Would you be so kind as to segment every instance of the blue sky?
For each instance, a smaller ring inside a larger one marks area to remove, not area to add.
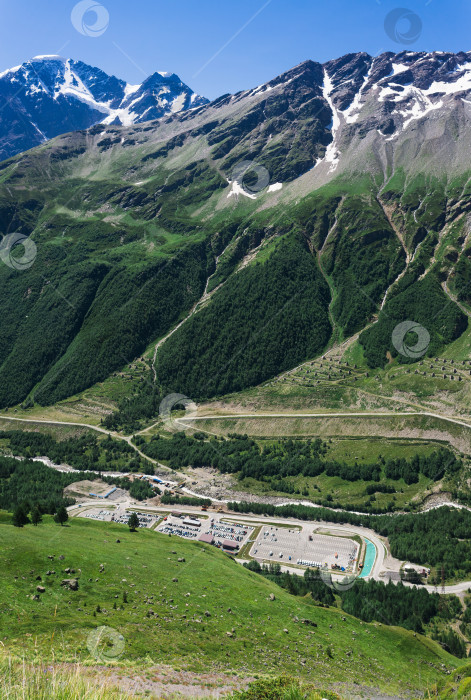
[[[174,71],[196,91],[212,99],[226,92],[233,92],[260,84],[308,58],[322,62],[355,51],[365,51],[373,55],[383,51],[420,50],[471,51],[471,0],[403,0],[330,0],[153,0],[89,0],[89,5],[99,5],[99,16],[89,10],[75,28],[71,20],[71,11],[77,3],[73,0],[0,0],[0,70],[19,64],[36,54],[59,54],[95,65],[132,83],[139,83],[147,75],[157,70]],[[384,28],[385,18],[398,6],[411,12],[389,21],[389,37]]]

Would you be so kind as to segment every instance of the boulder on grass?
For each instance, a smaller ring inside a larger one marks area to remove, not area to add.
[[[62,580],[61,585],[62,586],[67,588],[70,590],[74,591],[78,590],[78,580],[74,578],[70,579],[66,579]]]

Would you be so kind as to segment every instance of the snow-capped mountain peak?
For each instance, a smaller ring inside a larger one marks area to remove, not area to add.
[[[65,132],[89,127],[98,123],[130,125],[144,121],[155,119],[183,110],[203,105],[208,100],[196,94],[173,73],[157,72],[147,78],[139,85],[132,85],[85,63],[56,55],[41,55],[0,73],[0,159],[6,158]]]

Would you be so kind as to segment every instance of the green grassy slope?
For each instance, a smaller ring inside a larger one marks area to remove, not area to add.
[[[166,663],[174,667],[200,672],[206,669],[231,669],[243,674],[287,672],[309,679],[323,678],[325,683],[339,681],[402,692],[407,696],[442,678],[442,663],[451,668],[460,663],[428,639],[403,630],[378,624],[364,624],[336,610],[317,607],[307,599],[296,599],[274,585],[249,572],[214,548],[144,531],[130,534],[126,527],[74,519],[68,527],[57,526],[49,519],[36,528],[14,529],[3,514],[0,523],[0,569],[2,640],[7,652],[23,655],[30,659],[88,660],[87,637],[94,628],[104,625],[114,628],[125,638],[125,650],[120,661]],[[69,567],[76,569],[80,588],[75,593],[60,586],[61,579],[71,576],[62,572]],[[38,601],[32,600],[38,584],[47,588]],[[318,627],[301,624],[303,617],[315,621]],[[129,602],[122,602],[125,591]],[[268,599],[273,592],[276,600]]]
[[[457,670],[452,674],[450,678],[444,679],[440,682],[432,689],[427,697],[432,698],[437,698],[440,700],[455,700],[469,698],[471,695],[471,665],[468,664]]]

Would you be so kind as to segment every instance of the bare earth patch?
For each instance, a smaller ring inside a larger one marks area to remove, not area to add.
[[[229,694],[244,688],[254,679],[250,677],[242,678],[222,673],[210,673],[198,674],[187,671],[177,671],[168,666],[155,666],[138,673],[123,669],[116,669],[90,668],[90,672],[94,675],[105,676],[107,682],[123,691],[135,695],[144,695],[160,698],[189,697],[218,697]]]

